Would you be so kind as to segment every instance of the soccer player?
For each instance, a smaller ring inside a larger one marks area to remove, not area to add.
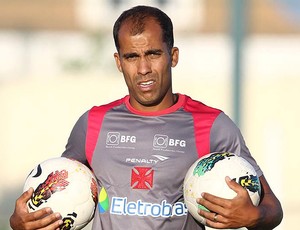
[[[232,199],[223,199],[207,193],[196,201],[208,208],[211,212],[199,210],[199,214],[205,218],[208,226],[216,228],[238,228],[244,226],[250,229],[272,229],[281,223],[283,213],[280,203],[272,191],[262,171],[251,155],[238,128],[221,110],[210,107],[185,95],[172,92],[172,68],[177,65],[180,50],[174,46],[173,27],[170,18],[163,12],[157,8],[145,6],[137,6],[122,13],[115,23],[112,31],[117,51],[114,56],[118,70],[123,74],[129,94],[120,99],[105,105],[93,107],[79,118],[72,131],[64,152],[62,156],[79,160],[92,168],[97,178],[99,192],[105,193],[109,199],[109,207],[103,207],[99,201],[93,222],[93,230],[132,229],[205,229],[205,227],[192,218],[184,205],[182,188],[185,175],[191,164],[200,157],[211,152],[232,152],[245,158],[253,165],[260,179],[262,189],[261,202],[257,207],[253,205],[246,190],[234,181],[227,179],[228,186],[238,194]],[[47,208],[31,213],[26,210],[26,202],[31,196],[34,190],[30,189],[22,194],[16,202],[15,210],[10,219],[11,226],[14,230],[21,229],[57,229],[62,222],[59,213],[52,213],[51,209]]]

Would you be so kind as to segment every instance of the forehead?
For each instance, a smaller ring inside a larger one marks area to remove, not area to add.
[[[143,20],[145,21],[140,24],[134,23],[131,21],[124,22],[121,27],[118,35],[120,47],[121,49],[124,46],[128,45],[128,41],[130,44],[134,39],[135,38],[142,37],[146,38],[149,42],[162,43],[163,41],[162,30],[158,22],[153,19],[149,18],[151,19]]]

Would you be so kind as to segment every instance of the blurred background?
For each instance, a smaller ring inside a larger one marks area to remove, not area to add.
[[[284,211],[284,220],[277,230],[295,229],[300,215],[300,197],[296,174],[299,169],[298,138],[300,110],[299,106],[300,92],[300,2],[296,0],[254,0],[250,1],[238,0],[95,0],[0,0],[0,152],[1,156],[0,169],[0,230],[10,229],[8,220],[14,208],[15,201],[21,193],[25,178],[36,164],[48,158],[58,156],[62,153],[71,129],[80,115],[94,105],[99,105],[124,96],[127,92],[122,76],[116,69],[113,57],[115,50],[112,38],[112,26],[119,14],[130,7],[139,4],[145,4],[159,7],[172,18],[175,30],[175,44],[180,50],[180,60],[173,73],[174,91],[187,94],[211,106],[221,108],[238,124],[252,153],[258,162],[275,193],[281,201]]]

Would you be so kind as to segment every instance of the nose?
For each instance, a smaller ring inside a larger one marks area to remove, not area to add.
[[[150,60],[149,60],[145,57],[141,57],[138,63],[137,69],[138,67],[138,73],[142,75],[145,75],[149,73],[150,71],[151,73],[151,64]]]

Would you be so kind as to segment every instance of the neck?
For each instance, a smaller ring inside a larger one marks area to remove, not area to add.
[[[178,100],[178,95],[173,93],[168,97],[163,99],[163,100],[156,104],[143,104],[131,99],[130,97],[130,101],[131,106],[137,110],[147,112],[155,112],[164,110],[174,105]]]

